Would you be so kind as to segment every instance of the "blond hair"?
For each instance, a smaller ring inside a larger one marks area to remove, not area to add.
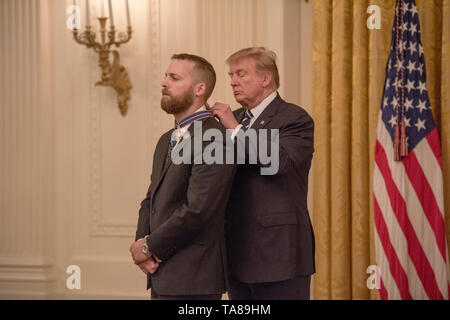
[[[272,74],[272,80],[271,85],[274,89],[278,89],[280,86],[280,81],[279,74],[277,66],[277,58],[276,54],[272,51],[264,47],[251,47],[242,49],[232,54],[226,61],[228,65],[229,65],[238,60],[245,57],[250,57],[254,59],[256,63],[256,67],[257,71],[266,71]]]

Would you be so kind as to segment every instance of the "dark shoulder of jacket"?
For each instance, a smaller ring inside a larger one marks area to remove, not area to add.
[[[203,130],[208,129],[217,129],[221,131],[223,135],[224,133],[225,135],[226,130],[224,126],[214,117],[211,117],[204,121],[204,126]]]
[[[170,138],[170,134],[171,135],[173,130],[175,129],[172,128],[170,129],[161,135],[161,137],[160,137],[158,142],[160,141],[164,141]]]
[[[166,142],[167,144],[170,138],[170,135],[173,129],[170,129],[160,136],[157,143],[155,147],[155,152],[158,147],[160,144],[166,145]]]
[[[278,113],[282,113],[284,117],[294,120],[300,120],[303,122],[312,122],[314,125],[314,122],[312,118],[308,112],[303,108],[297,105],[283,101],[284,103],[280,104],[278,111]]]

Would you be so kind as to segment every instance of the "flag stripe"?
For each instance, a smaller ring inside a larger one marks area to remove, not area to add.
[[[420,299],[427,298],[423,287],[414,265],[408,254],[408,242],[396,218],[392,208],[391,203],[386,187],[386,183],[377,165],[375,165],[374,176],[374,195],[377,201],[387,228],[387,231],[398,258],[403,269],[408,272],[408,276],[407,280],[409,285],[409,292],[414,299]],[[417,200],[418,205],[420,205]]]
[[[388,298],[388,293],[384,284],[383,279],[384,278],[381,278],[380,283],[380,291],[379,289],[381,299],[383,300],[387,300]]]
[[[429,134],[426,139],[427,139],[433,153],[438,162],[441,169],[442,171],[442,157],[441,150],[437,128],[434,128]]]
[[[419,241],[408,217],[407,212],[406,205],[392,178],[392,176],[387,163],[387,159],[384,150],[378,140],[376,143],[376,162],[384,178],[394,213],[401,228],[407,239],[409,245],[408,250],[409,255],[415,266],[417,272],[421,280],[427,295],[431,298],[443,299],[443,298],[437,286],[434,273]]]
[[[382,245],[385,253],[388,258],[390,271],[396,283],[400,293],[402,299],[407,299],[411,300],[412,298],[409,291],[407,275],[402,267],[398,258],[396,252],[391,243],[388,230],[377,201],[374,196],[374,213],[376,226],[379,236]]]
[[[433,152],[428,140],[424,139],[418,145],[414,150],[417,160],[431,188],[435,198],[436,198],[436,202],[441,213],[442,219],[444,222],[444,210],[443,189],[442,170],[438,161]]]
[[[434,233],[425,215],[417,194],[407,176],[403,163],[393,159],[393,149],[389,146],[391,142],[389,135],[383,122],[379,122],[378,133],[380,144],[388,147],[384,148],[389,168],[392,174],[393,181],[398,188],[403,197],[406,204],[408,205],[407,212],[409,218],[427,258],[434,271],[437,283],[444,296],[447,296],[447,291],[445,287],[447,282],[445,278],[447,274],[444,270],[446,262],[439,251],[435,240]],[[415,299],[422,299],[427,297],[423,288],[420,283],[414,283],[421,281],[416,278],[416,273],[411,271],[409,276],[413,280],[409,282],[411,293]],[[381,192],[377,190],[379,187],[375,185],[376,171],[374,171],[374,193],[377,194]],[[390,216],[394,214],[381,206],[382,209],[386,216]],[[396,250],[407,251],[405,246],[400,246],[396,245]],[[422,141],[417,148],[428,145],[427,141]],[[393,234],[399,232],[396,230],[388,230]],[[434,158],[431,152],[427,156]],[[406,265],[405,269],[410,270]],[[386,220],[388,225],[390,221]]]
[[[400,292],[390,270],[390,266],[389,261],[386,256],[384,250],[376,250],[376,257],[377,261],[379,261],[378,265],[380,269],[381,279],[387,292],[386,296],[390,299],[401,299]],[[374,235],[376,248],[383,248],[381,242],[380,235],[375,223],[375,230]]]
[[[430,225],[433,230],[436,241],[444,261],[445,261],[446,255],[445,231],[443,227],[445,224],[433,193],[427,179],[426,179],[419,163],[418,162],[414,150],[403,161],[405,169],[410,181],[415,190],[423,209],[424,213],[428,220]]]
[[[380,262],[379,265],[381,277],[380,282],[381,288],[379,289],[386,291],[386,293],[384,296],[380,291],[381,297],[386,296],[386,299],[397,299],[397,300],[401,299],[400,293],[398,289],[397,285],[390,271],[389,262],[383,250],[376,250],[376,259]],[[374,235],[375,240],[375,244],[377,248],[382,248],[381,240],[380,240],[378,231],[376,228]]]

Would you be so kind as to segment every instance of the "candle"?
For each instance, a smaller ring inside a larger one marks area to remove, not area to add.
[[[129,4],[128,0],[126,0],[126,5],[127,21],[127,26],[130,27],[131,27],[131,22],[129,8]]]
[[[86,26],[90,26],[90,15],[89,0],[86,0]]]
[[[104,0],[101,0],[101,17],[105,17],[104,6]]]
[[[73,30],[74,32],[77,28],[77,13],[76,4],[76,0],[73,0],[73,7],[71,8],[74,15],[73,17],[74,17],[73,23],[72,27],[73,25]]]
[[[108,0],[109,8],[109,13],[110,17],[109,15],[110,21],[110,27],[114,27],[113,13],[112,8],[111,0]]]

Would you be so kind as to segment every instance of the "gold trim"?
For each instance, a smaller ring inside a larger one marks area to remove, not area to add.
[[[115,45],[117,47],[130,41],[132,34],[132,29],[129,25],[126,32],[119,32],[117,35],[118,41],[116,41],[116,32],[114,26],[110,26],[110,31],[107,32],[105,26],[108,18],[104,17],[99,17],[101,42],[95,42],[96,33],[91,31],[91,26],[86,26],[85,32],[79,33],[78,29],[73,29],[73,37],[76,42],[89,48],[93,48],[95,52],[99,54],[99,66],[102,71],[102,76],[101,81],[96,82],[96,86],[100,85],[112,87],[117,93],[117,100],[120,111],[123,116],[126,115],[128,107],[127,102],[130,98],[130,90],[132,87],[128,73],[125,67],[120,64],[120,56],[118,50],[110,50],[111,46]],[[112,65],[109,60],[110,52],[113,56]],[[108,37],[106,41],[106,33]]]

